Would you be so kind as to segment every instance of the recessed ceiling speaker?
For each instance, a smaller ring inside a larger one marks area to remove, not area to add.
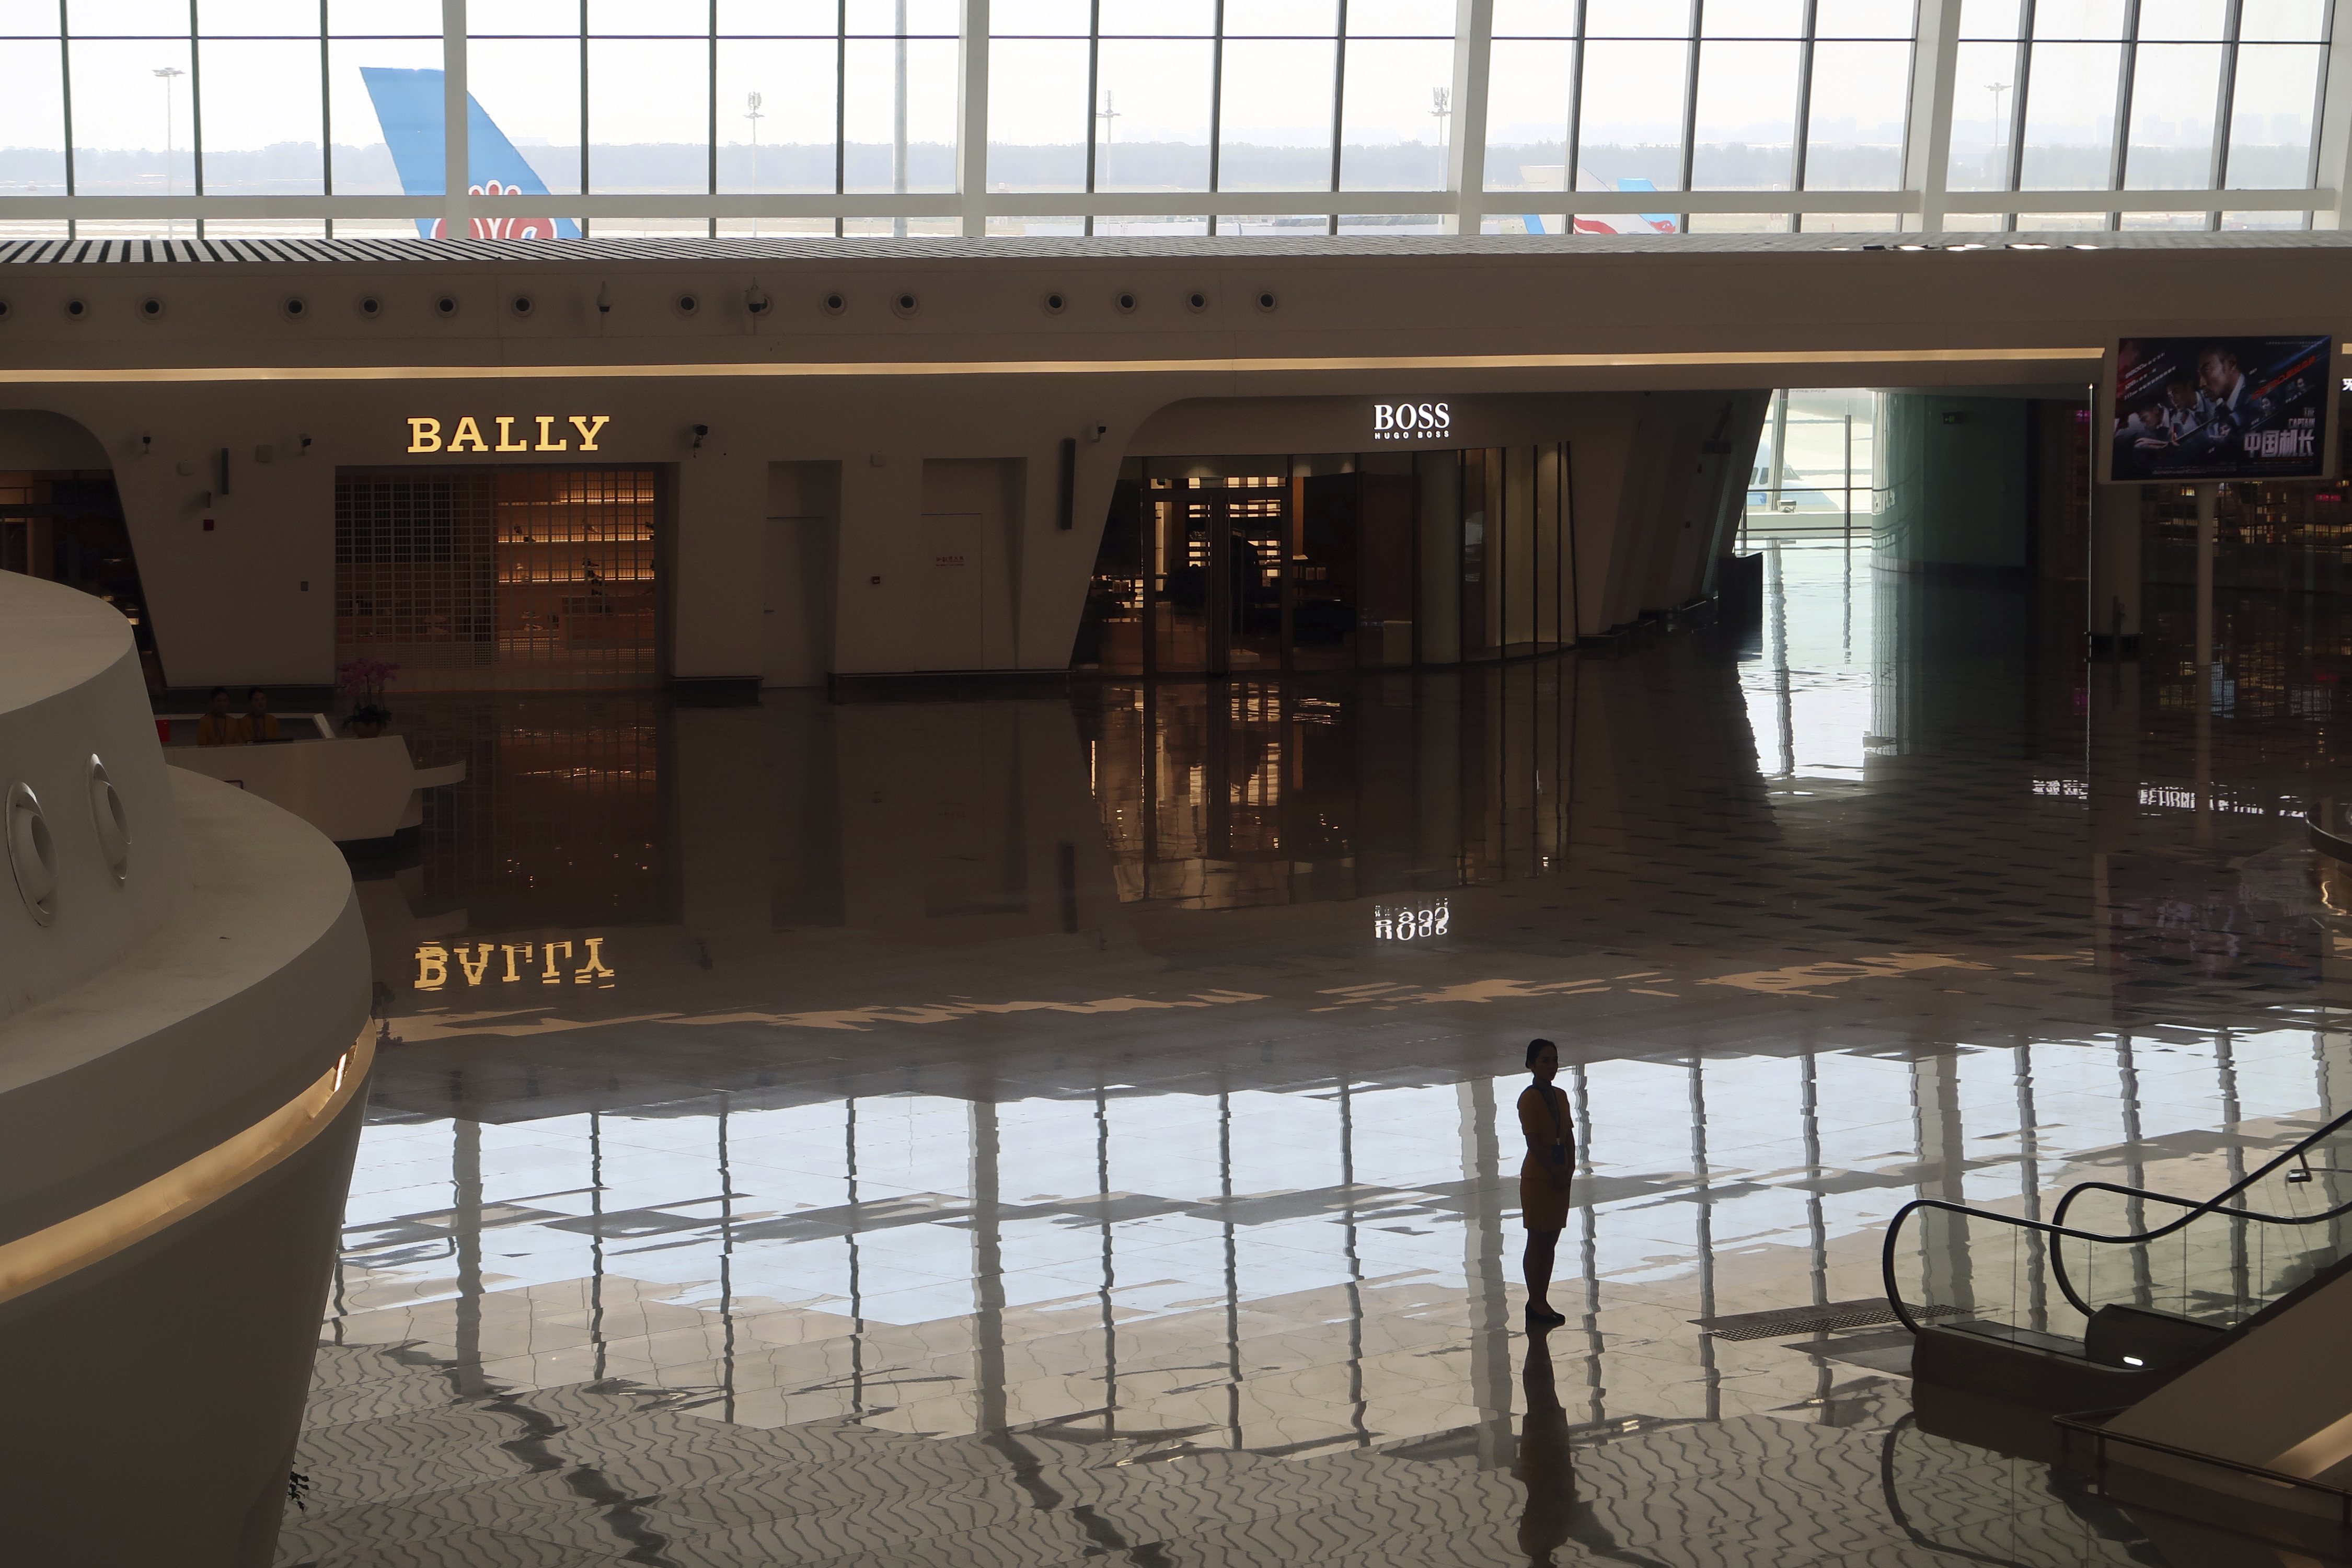
[[[57,877],[55,846],[37,798],[30,786],[19,781],[9,790],[5,808],[5,835],[9,859],[20,899],[37,923],[46,926],[55,918]]]
[[[1186,298],[1186,308],[1194,314],[1205,312],[1209,305],[1209,297],[1204,291],[1195,290],[1189,293]]]
[[[124,805],[100,758],[94,754],[88,759],[87,771],[90,808],[101,852],[118,886],[126,881],[131,842],[131,836]]]
[[[383,304],[378,297],[372,295],[363,295],[356,302],[356,309],[362,318],[372,320],[379,318],[383,310]]]
[[[306,313],[307,306],[305,301],[301,297],[296,296],[285,300],[282,306],[283,312],[289,320],[301,320]]]
[[[681,316],[690,317],[698,311],[699,303],[698,297],[691,293],[682,293],[675,300],[675,308]]]
[[[0,300],[0,320],[6,320],[10,313],[10,308],[6,300]]]
[[[90,310],[84,300],[78,298],[67,300],[64,306],[64,313],[70,321],[82,321],[88,318]]]
[[[1139,303],[1138,296],[1131,292],[1121,292],[1116,298],[1114,302],[1117,310],[1122,313],[1131,314],[1137,310]]]
[[[839,316],[845,313],[847,308],[847,301],[845,296],[838,292],[830,292],[822,297],[821,307],[829,315]]]
[[[438,298],[436,302],[436,310],[444,317],[452,317],[457,313],[459,307],[459,301],[455,296],[445,295]]]
[[[151,296],[143,299],[141,302],[139,309],[142,319],[151,321],[158,319],[164,313],[164,305],[160,298]]]
[[[1255,298],[1255,306],[1261,312],[1271,312],[1277,309],[1279,301],[1277,297],[1273,291],[1260,291]]]
[[[1044,296],[1042,301],[1043,309],[1050,315],[1060,315],[1066,308],[1066,297],[1059,291],[1050,291]]]
[[[911,318],[919,312],[920,304],[919,297],[911,291],[903,291],[893,298],[892,306],[894,312],[903,318]]]
[[[517,295],[511,300],[510,308],[515,315],[520,318],[528,318],[532,312],[534,306],[532,299],[527,295]]]

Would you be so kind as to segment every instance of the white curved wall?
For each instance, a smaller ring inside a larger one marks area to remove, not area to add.
[[[13,875],[0,870],[0,1020],[81,983],[111,964],[171,918],[186,889],[188,871],[177,818],[129,625],[119,612],[92,596],[10,573],[0,573],[0,796],[26,783],[38,798],[57,854],[56,916],[45,925],[24,916]],[[132,837],[127,876],[118,883],[100,847],[90,803],[89,761],[100,758],[127,812]]]
[[[0,573],[0,799],[21,781],[41,797],[58,877],[48,920],[37,919],[0,867],[0,1344],[11,1347],[10,1416],[0,1437],[0,1506],[13,1521],[10,1552],[46,1564],[169,1563],[197,1568],[256,1568],[269,1562],[363,1101],[368,962],[347,866],[332,845],[297,818],[231,785],[164,766],[125,622],[107,605],[72,590]],[[132,834],[126,877],[116,881],[90,810],[87,768],[99,755],[125,803]],[[140,1467],[135,1508],[124,1503],[124,1443],[154,1459]]]

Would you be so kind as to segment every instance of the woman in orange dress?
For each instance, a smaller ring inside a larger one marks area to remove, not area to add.
[[[1547,1299],[1558,1239],[1567,1223],[1573,1148],[1567,1094],[1552,1085],[1559,1066],[1557,1047],[1549,1040],[1538,1038],[1528,1044],[1526,1063],[1535,1080],[1517,1099],[1518,1120],[1528,1145],[1519,1181],[1524,1226],[1528,1234],[1524,1267],[1528,1292],[1527,1315],[1530,1327],[1542,1330],[1565,1322],[1565,1318],[1552,1310]]]

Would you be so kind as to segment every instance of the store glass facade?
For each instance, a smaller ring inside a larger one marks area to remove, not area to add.
[[[650,468],[515,468],[440,471],[425,469],[339,470],[336,484],[336,655],[338,663],[362,657],[396,662],[404,691],[621,686],[652,682],[658,675],[657,474]]]
[[[1574,641],[1574,559],[1568,535],[1565,443],[1421,452],[1210,458],[1129,458],[1122,469],[1107,521],[1072,664],[1110,675],[1208,677],[1456,664],[1546,652]]]

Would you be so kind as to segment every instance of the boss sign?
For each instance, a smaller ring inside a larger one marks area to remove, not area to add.
[[[1437,437],[1451,432],[1451,418],[1449,403],[1378,404],[1373,405],[1374,419],[1373,433],[1375,440],[1393,440]]]

